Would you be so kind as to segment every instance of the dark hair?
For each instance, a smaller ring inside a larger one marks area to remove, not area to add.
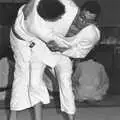
[[[101,8],[100,4],[96,1],[87,1],[81,6],[81,10],[87,10],[94,14],[96,14],[96,18],[98,18],[101,12]]]
[[[65,6],[58,0],[41,0],[38,5],[37,7],[37,11],[38,13],[43,19],[53,21],[62,16],[65,12]]]

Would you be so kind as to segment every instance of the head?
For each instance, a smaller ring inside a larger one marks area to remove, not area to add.
[[[50,21],[54,21],[60,19],[61,17],[65,12],[65,6],[58,0],[40,0],[40,1],[37,7],[37,11],[40,16],[44,19]]]
[[[97,20],[101,12],[101,7],[97,1],[88,1],[84,3],[81,7],[81,14],[82,14],[87,18],[85,19]]]

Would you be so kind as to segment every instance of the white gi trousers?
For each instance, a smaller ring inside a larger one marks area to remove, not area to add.
[[[10,104],[11,110],[17,110],[15,111],[23,110],[27,108],[29,108],[41,102],[44,104],[48,104],[50,101],[50,99],[48,91],[44,81],[43,80],[43,73],[46,66],[47,65],[53,68],[55,68],[59,85],[60,97],[61,107],[61,111],[63,111],[69,114],[73,114],[75,113],[75,109],[74,96],[72,90],[71,76],[72,72],[72,63],[70,59],[68,57],[64,56],[60,53],[51,52],[43,42],[39,40],[34,40],[35,46],[32,48],[29,47],[30,43],[19,39],[11,32],[10,35],[10,41],[13,52],[14,52],[15,64],[14,78],[12,90],[11,100]]]

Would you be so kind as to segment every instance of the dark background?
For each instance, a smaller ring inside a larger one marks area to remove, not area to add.
[[[120,0],[95,0],[98,1],[100,4],[102,9],[102,13],[101,17],[100,22],[102,26],[119,26],[120,24]],[[83,1],[87,1],[85,0],[75,0],[76,2],[79,6],[85,2]]]

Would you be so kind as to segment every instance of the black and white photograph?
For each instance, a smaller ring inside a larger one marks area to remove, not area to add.
[[[0,0],[0,120],[120,120],[120,13],[119,15],[120,7],[120,0]]]

